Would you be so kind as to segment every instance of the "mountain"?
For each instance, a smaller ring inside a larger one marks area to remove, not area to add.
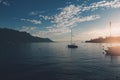
[[[120,43],[120,36],[115,37],[113,36],[114,37],[109,37],[103,38],[101,37],[93,39],[92,39],[85,42],[96,43]]]
[[[15,30],[4,28],[0,28],[0,43],[24,43],[37,42],[54,42],[48,38],[45,38],[35,37],[26,32],[22,32]]]

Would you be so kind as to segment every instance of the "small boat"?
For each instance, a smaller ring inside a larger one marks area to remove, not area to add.
[[[72,28],[71,31],[71,44],[68,45],[68,48],[78,48],[77,44],[76,46],[75,43],[72,43]]]
[[[68,48],[78,48],[78,46],[74,44],[70,44],[69,46],[68,44]]]
[[[109,47],[107,48],[109,49],[105,50],[106,54],[107,55],[120,56],[120,46],[115,46],[113,47]]]
[[[109,47],[106,47],[109,49],[103,51],[107,52],[106,53],[106,55],[119,56],[120,56],[120,46],[113,46]],[[110,38],[111,36],[111,21],[110,23]],[[111,45],[112,45],[112,44],[111,43]]]

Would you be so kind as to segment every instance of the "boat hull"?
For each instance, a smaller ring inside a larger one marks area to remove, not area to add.
[[[68,45],[68,48],[78,48],[78,46],[76,45]]]

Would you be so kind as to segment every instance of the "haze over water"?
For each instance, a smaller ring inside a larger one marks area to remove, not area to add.
[[[74,49],[68,49],[67,46],[68,42],[58,42],[56,43],[36,43],[24,44],[9,46],[7,45],[6,47],[5,45],[0,47],[0,64],[1,62],[0,69],[0,79],[3,80],[118,80],[120,79],[119,74],[120,76],[120,57],[118,56],[108,56],[104,54],[103,53],[103,49],[102,49],[105,44],[87,43],[83,43],[77,42],[78,48]]]

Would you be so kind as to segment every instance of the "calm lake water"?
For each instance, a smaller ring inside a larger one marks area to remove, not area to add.
[[[78,47],[77,49],[68,49],[66,45],[69,44],[66,42],[60,42],[56,43],[38,43],[24,44],[9,46],[1,45],[0,48],[0,80],[120,80],[120,76],[119,78],[120,72],[120,57],[118,56],[106,56],[103,52],[103,45],[105,45],[106,44],[87,43],[77,43]]]

